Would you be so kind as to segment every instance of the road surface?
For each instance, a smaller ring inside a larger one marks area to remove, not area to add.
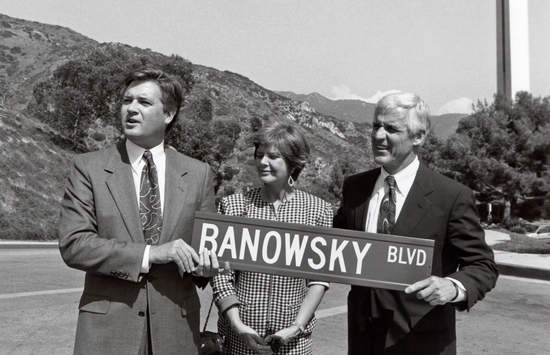
[[[78,302],[83,283],[83,273],[69,268],[64,265],[56,249],[22,249],[16,250],[0,249],[0,354],[72,354]],[[462,312],[457,315],[458,354],[546,354],[550,348],[550,282],[502,276],[495,289],[469,312]],[[322,355],[346,354],[346,297],[349,286],[334,284],[327,293],[317,313],[319,320],[314,336],[314,353]],[[210,298],[210,291],[203,292],[203,321]],[[215,311],[213,316],[208,327],[215,330]]]

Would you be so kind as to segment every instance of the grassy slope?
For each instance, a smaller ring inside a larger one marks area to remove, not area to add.
[[[499,250],[519,253],[538,254],[550,254],[550,239],[536,239],[525,236],[527,235],[510,232],[508,232],[510,236],[510,241],[502,242],[494,245],[493,248]]]

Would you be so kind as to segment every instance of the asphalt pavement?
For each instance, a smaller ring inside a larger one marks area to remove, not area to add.
[[[0,241],[0,267],[3,271],[0,283],[0,339],[0,354],[71,354],[78,310],[77,306],[83,283],[83,273],[66,267],[60,258],[56,242],[32,242]],[[500,277],[496,288],[470,312],[457,312],[457,337],[459,354],[542,354],[550,348],[550,340],[547,336],[547,325],[550,319],[550,255],[523,254],[495,251],[495,258],[502,275],[515,275]],[[345,354],[347,334],[347,309],[345,305],[349,286],[333,284],[316,313],[318,320],[317,328],[314,334],[314,354],[323,355]],[[201,291],[201,323],[204,324],[212,290]],[[486,231],[487,244],[493,245],[509,238],[505,233]],[[217,312],[212,312],[207,329],[216,330]]]

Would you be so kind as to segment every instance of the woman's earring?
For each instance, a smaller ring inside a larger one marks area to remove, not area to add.
[[[293,187],[295,183],[295,180],[291,177],[293,176],[289,176],[288,181],[288,185],[291,187]]]

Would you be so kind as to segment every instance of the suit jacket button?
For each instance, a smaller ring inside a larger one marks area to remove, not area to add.
[[[141,311],[139,311],[138,314],[138,316],[142,317],[145,316],[145,312]]]

